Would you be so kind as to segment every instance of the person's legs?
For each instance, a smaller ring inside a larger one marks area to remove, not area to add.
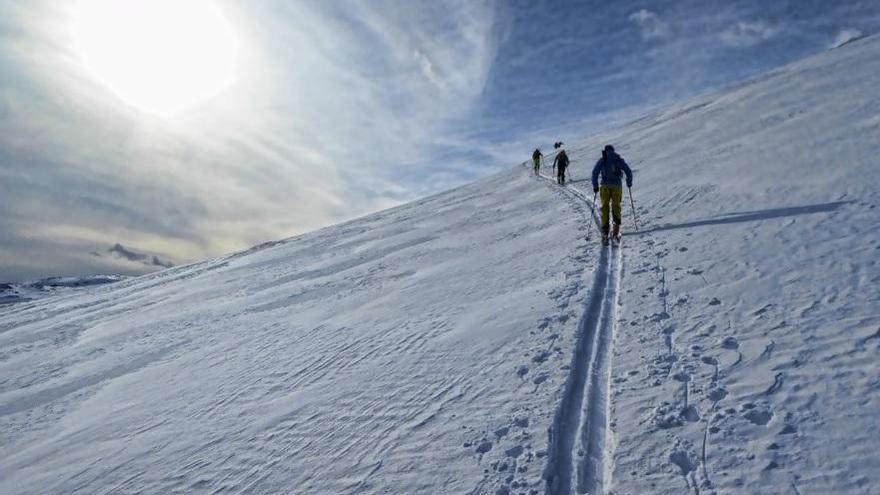
[[[622,217],[621,204],[623,195],[622,191],[622,187],[616,186],[610,188],[611,204],[611,209],[613,221],[617,225],[621,224]]]
[[[601,225],[603,236],[607,236],[609,232],[609,208],[612,196],[611,188],[607,186],[601,186],[599,191],[601,207],[600,209],[601,217]]]
[[[533,159],[534,171],[535,175],[538,175],[539,173],[540,162],[539,159],[535,158],[537,159]]]
[[[614,223],[613,227],[612,236],[616,239],[620,238],[621,213],[622,187],[613,187],[611,190],[611,212]]]

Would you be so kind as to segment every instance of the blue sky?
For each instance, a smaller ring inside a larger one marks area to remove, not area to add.
[[[300,233],[453,187],[525,160],[534,147],[580,138],[659,106],[724,86],[825,49],[850,37],[875,33],[880,25],[880,4],[873,1],[717,1],[637,2],[344,0],[339,2],[214,0],[231,29],[237,53],[232,83],[213,96],[172,115],[156,115],[118,96],[83,60],[70,29],[80,2],[31,1],[0,3],[0,280],[21,280],[44,276],[115,272],[133,274],[153,270],[168,260],[184,263]],[[147,74],[156,84],[186,84],[167,74]],[[162,25],[155,29],[156,43],[170,39]],[[192,39],[204,37],[193,26]]]

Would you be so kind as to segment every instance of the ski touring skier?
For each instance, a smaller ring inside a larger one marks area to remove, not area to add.
[[[623,197],[622,182],[622,175],[626,175],[626,186],[631,189],[633,178],[631,169],[622,157],[616,153],[612,145],[606,145],[602,152],[602,156],[597,162],[592,171],[592,182],[594,194],[599,193],[601,204],[601,215],[602,241],[605,246],[609,243],[609,237],[615,245],[620,243],[620,227],[622,220],[621,202]],[[609,208],[614,225],[613,230],[609,229]],[[601,186],[599,178],[601,174]]]
[[[564,149],[560,149],[556,156],[554,160],[554,168],[557,173],[557,180],[558,184],[563,185],[565,184],[565,171],[570,162],[568,157]]]
[[[541,165],[541,161],[543,157],[542,152],[541,154],[540,149],[536,148],[533,153],[532,157],[533,163],[534,173],[536,176],[539,175],[539,170]]]

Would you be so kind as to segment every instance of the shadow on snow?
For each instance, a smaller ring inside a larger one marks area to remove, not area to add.
[[[755,211],[735,212],[720,215],[706,219],[676,224],[666,224],[644,229],[628,235],[636,235],[671,230],[703,226],[717,225],[764,220],[792,216],[830,212],[832,212],[851,201],[838,201],[811,205],[768,209]]]

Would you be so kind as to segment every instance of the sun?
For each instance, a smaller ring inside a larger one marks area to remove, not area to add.
[[[217,5],[212,0],[78,0],[72,5],[71,26],[75,49],[80,60],[93,76],[126,103],[143,111],[166,116],[171,116],[216,96],[234,82],[238,44],[233,29]]]

